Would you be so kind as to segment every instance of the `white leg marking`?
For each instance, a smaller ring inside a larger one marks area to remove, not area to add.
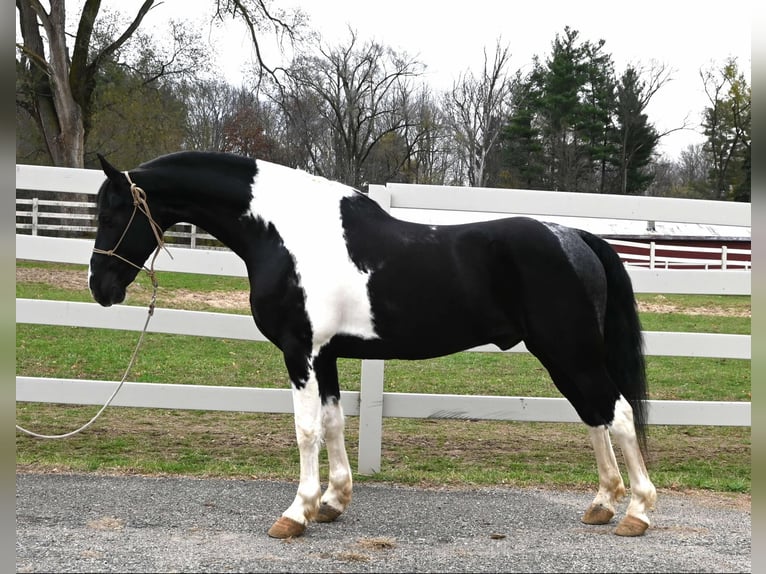
[[[631,498],[626,515],[635,517],[649,524],[647,510],[653,509],[656,499],[656,490],[648,475],[638,443],[633,420],[633,412],[629,403],[621,396],[615,405],[614,421],[610,427],[623,454],[628,472],[631,490]]]
[[[588,433],[595,452],[599,475],[599,487],[598,492],[592,504],[596,506],[602,506],[612,512],[616,511],[614,506],[625,494],[626,490],[617,463],[608,432],[607,428],[603,427],[593,428],[589,426]]]
[[[330,506],[339,512],[343,512],[351,500],[352,492],[352,476],[344,441],[344,416],[341,404],[332,400],[322,407],[322,414],[325,442],[328,454],[329,470],[329,476],[328,487],[322,498],[321,502]]]
[[[302,389],[298,389],[293,385],[293,398],[296,434],[300,457],[300,481],[297,494],[293,502],[282,515],[304,525],[315,516],[319,506],[321,491],[319,472],[319,451],[321,443],[321,402],[318,390],[318,385],[315,374],[311,368],[308,380]]]

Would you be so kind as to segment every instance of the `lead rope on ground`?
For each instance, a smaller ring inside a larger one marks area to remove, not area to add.
[[[106,402],[90,420],[77,429],[67,433],[55,435],[49,435],[37,433],[24,428],[16,424],[17,430],[35,438],[50,439],[60,439],[70,437],[83,431],[92,425],[112,402],[126,381],[134,365],[155,308],[158,286],[154,265],[156,259],[163,248],[172,259],[172,255],[164,245],[161,228],[152,217],[146,199],[145,191],[131,181],[129,174],[125,172],[127,179],[131,186],[131,190],[134,200],[134,210],[124,232],[113,249],[107,251],[94,248],[93,252],[110,256],[114,256],[148,274],[151,281],[153,290],[148,309],[146,320],[128,365],[118,385]],[[136,264],[115,253],[133,219],[137,210],[141,211],[148,219],[157,241],[157,246],[151,261],[150,268]]]

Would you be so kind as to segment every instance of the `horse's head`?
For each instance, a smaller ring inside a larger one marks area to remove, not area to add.
[[[99,155],[102,168],[107,178],[100,188],[97,198],[97,212],[98,222],[94,249],[89,268],[89,288],[95,300],[105,307],[124,301],[127,286],[133,281],[148,257],[157,246],[159,238],[147,214],[148,208],[143,190],[132,185],[126,172],[120,172]]]

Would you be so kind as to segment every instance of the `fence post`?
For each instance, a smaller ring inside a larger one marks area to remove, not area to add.
[[[196,246],[197,232],[197,228],[195,224],[191,224],[190,241],[190,248],[194,249]]]
[[[728,246],[726,245],[722,245],[721,250],[721,267],[722,271],[727,269],[727,264]]]
[[[39,198],[35,196],[32,200],[32,235],[37,236],[38,219],[39,205]]]
[[[359,431],[358,474],[373,474],[379,472],[381,463],[383,404],[384,372],[384,360],[362,360],[359,414]],[[386,212],[390,212],[391,206],[391,193],[384,185],[370,185],[368,193],[369,197],[378,203]]]
[[[649,247],[649,269],[654,269],[655,267],[656,247],[656,243],[653,241],[651,241]]]
[[[384,370],[384,360],[361,360],[361,379],[359,413],[358,473],[367,475],[376,473],[380,471],[381,457]]]
[[[391,207],[391,193],[384,185],[369,185],[369,190],[368,194],[370,198],[377,202],[385,211],[390,213]]]

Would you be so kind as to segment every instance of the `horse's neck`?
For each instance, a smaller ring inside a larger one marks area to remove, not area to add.
[[[219,204],[212,203],[208,206],[200,204],[189,207],[184,216],[179,221],[184,221],[195,225],[214,237],[242,258],[246,257],[249,245],[246,241],[246,222],[242,216],[245,211],[223,203]]]
[[[252,186],[229,180],[222,174],[218,183],[212,184],[187,179],[180,186],[185,192],[176,196],[171,209],[176,210],[170,218],[174,222],[185,221],[197,225],[223,243],[247,262],[257,244],[259,235],[270,228],[284,239],[289,237],[293,243],[303,244],[310,240],[313,234],[333,233],[340,224],[340,203],[342,198],[357,194],[352,188],[297,170],[265,162],[258,162],[258,171]]]
[[[248,203],[243,197],[227,196],[225,192],[225,186],[217,187],[213,192],[211,187],[186,183],[173,188],[172,196],[163,194],[162,209],[166,229],[180,222],[190,223],[202,229],[241,256],[245,247],[243,243],[244,229],[242,216],[248,211]]]

